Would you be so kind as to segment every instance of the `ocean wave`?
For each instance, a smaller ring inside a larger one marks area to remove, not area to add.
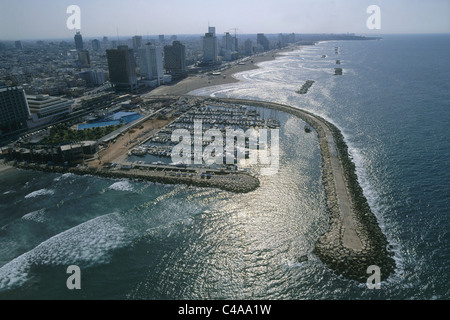
[[[26,199],[38,197],[39,196],[52,195],[56,192],[54,190],[48,189],[42,189],[35,191],[25,196]]]
[[[130,183],[129,181],[123,180],[125,181],[120,181],[113,184],[109,187],[110,190],[123,191],[133,191],[133,187]]]
[[[355,164],[357,178],[369,205],[378,222],[380,228],[387,239],[388,243],[388,251],[392,253],[396,266],[394,274],[386,281],[396,283],[401,280],[401,278],[404,272],[404,258],[401,252],[401,247],[399,243],[393,239],[391,235],[387,230],[384,213],[388,210],[381,204],[381,198],[369,176],[366,170],[366,167],[368,160],[361,150],[355,146],[352,141],[352,135],[342,130],[342,134],[348,146],[348,151],[353,163]]]
[[[130,243],[134,235],[126,230],[115,218],[116,214],[108,214],[108,215],[95,218],[59,234],[43,242],[33,249],[25,253],[6,264],[0,268],[0,290],[4,290],[13,288],[22,285],[29,280],[29,273],[31,266],[41,265],[48,266],[75,265],[86,268],[99,264],[104,264],[110,261],[111,252],[116,249],[123,247]]]
[[[75,176],[73,173],[66,173],[62,175],[55,178],[54,181],[57,182],[63,180],[64,180],[70,177]]]
[[[20,219],[30,221],[41,223],[43,223],[47,221],[46,217],[44,216],[45,212],[45,208],[40,210],[29,213],[25,215]]]

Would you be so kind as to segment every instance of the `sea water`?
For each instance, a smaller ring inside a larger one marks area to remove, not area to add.
[[[284,113],[265,111],[280,120],[280,171],[274,176],[260,176],[261,188],[246,194],[235,194],[215,189],[101,178],[97,177],[10,170],[0,175],[0,299],[284,299],[446,299],[450,297],[449,281],[450,133],[450,66],[445,59],[450,48],[450,35],[390,35],[378,41],[334,41],[298,48],[261,65],[259,69],[238,74],[239,83],[197,90],[191,94],[221,97],[231,97],[278,102],[311,111],[334,123],[343,133],[357,168],[358,178],[371,207],[395,252],[396,270],[378,290],[369,290],[366,286],[344,278],[330,270],[312,253],[315,242],[327,229],[328,222],[321,176],[321,157],[316,133],[305,133],[303,121]],[[76,264],[81,270],[81,290],[67,290],[67,267]],[[306,95],[296,94],[306,80],[316,81]],[[343,68],[343,76],[334,76],[335,67]]]

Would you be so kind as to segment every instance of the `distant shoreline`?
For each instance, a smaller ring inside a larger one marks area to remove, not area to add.
[[[258,64],[264,62],[273,61],[281,54],[279,53],[294,51],[296,47],[291,47],[282,49],[270,51],[262,54],[248,57],[248,60],[244,62],[246,64],[236,64],[221,72],[220,75],[208,75],[208,73],[204,74],[192,75],[172,85],[163,85],[153,90],[147,94],[143,95],[143,98],[151,98],[156,96],[175,95],[187,95],[191,92],[200,89],[208,87],[234,83],[240,82],[234,76],[235,74],[247,71],[254,70],[259,68]]]

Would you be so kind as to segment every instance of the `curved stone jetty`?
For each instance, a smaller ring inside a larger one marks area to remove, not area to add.
[[[381,280],[386,280],[395,268],[395,262],[392,257],[392,253],[388,251],[388,242],[371,210],[360,186],[357,177],[355,167],[348,154],[348,148],[340,131],[332,124],[320,117],[304,110],[280,104],[266,102],[224,98],[219,99],[211,98],[212,101],[218,101],[258,106],[282,111],[297,116],[309,124],[317,132],[323,161],[323,181],[326,197],[326,202],[329,215],[329,229],[316,242],[314,252],[328,267],[344,277],[362,282],[366,282],[370,275],[366,272],[370,266],[378,266],[381,271]]]
[[[230,172],[212,174],[208,175],[199,173],[188,174],[181,169],[173,168],[173,171],[162,171],[155,168],[145,168],[144,166],[126,170],[122,169],[116,169],[112,170],[106,169],[98,169],[86,167],[73,167],[53,166],[34,164],[19,163],[15,163],[15,167],[22,169],[33,170],[56,173],[72,173],[78,175],[92,175],[114,179],[128,179],[155,182],[166,184],[183,184],[192,186],[203,187],[216,188],[235,193],[248,193],[258,188],[260,184],[259,179],[245,172],[238,172],[228,173]]]

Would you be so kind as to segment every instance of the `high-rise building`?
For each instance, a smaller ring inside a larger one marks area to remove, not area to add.
[[[162,45],[166,44],[165,43],[165,36],[163,35],[159,35],[158,40],[159,38],[159,43]]]
[[[236,43],[235,38],[231,36],[229,32],[226,32],[225,36],[222,39],[222,45],[225,50],[236,51]]]
[[[15,48],[21,50],[23,49],[23,46],[21,41],[15,41]]]
[[[162,48],[148,43],[142,47],[139,51],[139,62],[140,74],[147,79],[152,80],[157,80],[158,85],[160,85],[164,77],[163,56],[162,52]]]
[[[133,50],[128,48],[128,46],[118,46],[118,49],[111,49],[106,51],[107,55],[108,64],[110,81],[113,86],[118,90],[133,90],[137,88],[136,62],[134,57]]]
[[[262,33],[258,33],[257,36],[257,44],[262,46],[263,50],[266,51],[270,50],[270,47],[269,42],[266,36]]]
[[[217,39],[215,35],[215,33],[207,32],[203,38],[203,62],[208,63],[215,63],[217,62],[218,52]],[[211,26],[209,31],[212,31],[211,28],[216,28],[212,27]]]
[[[142,45],[142,36],[135,36],[133,37],[132,38],[132,43],[134,52],[137,53],[140,47],[141,49]]]
[[[30,113],[24,90],[20,87],[0,87],[0,139],[10,135],[21,133],[27,130],[27,120],[30,116]]]
[[[109,48],[110,42],[109,44],[109,40],[107,36],[104,36],[102,40],[102,44],[104,49],[105,49]]]
[[[93,41],[92,39],[92,49],[95,51],[99,51],[101,47],[100,45],[100,41],[98,39],[94,39]]]
[[[182,74],[186,72],[186,55],[185,46],[178,41],[174,41],[171,45],[164,47],[164,64],[166,72],[174,75],[178,75]]]
[[[214,27],[208,27],[208,33],[212,33],[215,37],[216,35],[216,28]]]
[[[244,51],[245,55],[246,55],[250,56],[254,54],[253,43],[254,42],[250,39],[247,39],[244,44]]]
[[[76,50],[83,50],[83,41],[81,33],[78,31],[74,37]]]
[[[78,52],[78,58],[80,65],[80,67],[85,68],[89,68],[90,66],[90,58],[89,51],[87,50],[81,50],[79,51]]]

